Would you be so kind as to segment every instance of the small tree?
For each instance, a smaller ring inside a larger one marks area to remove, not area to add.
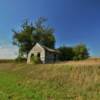
[[[62,46],[58,49],[60,52],[59,59],[62,61],[69,60],[73,60],[74,55],[73,48],[71,47]]]
[[[80,45],[76,45],[75,47],[69,47],[63,46],[59,48],[60,53],[59,58],[61,61],[70,60],[83,60],[88,58],[89,56],[88,50],[86,46],[87,45],[82,44],[78,44]]]
[[[73,59],[76,60],[83,60],[88,58],[89,56],[88,50],[86,46],[87,45],[81,44],[78,45],[73,48],[74,54],[75,54]]]

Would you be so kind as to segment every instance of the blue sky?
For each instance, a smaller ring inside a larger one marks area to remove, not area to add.
[[[90,50],[91,55],[96,56],[100,56],[100,44],[99,46],[100,40],[100,1],[98,0],[0,0],[0,50],[3,52],[0,55],[0,57],[2,57],[1,55],[4,55],[3,50],[4,52],[3,48],[7,50],[9,54],[5,55],[6,57],[11,55],[10,50],[12,53],[12,55],[15,54],[16,48],[11,45],[12,43],[12,36],[13,34],[11,30],[14,29],[18,30],[20,26],[24,19],[28,19],[33,22],[39,17],[42,16],[44,16],[48,18],[48,24],[55,28],[55,35],[57,40],[56,45],[56,47],[59,47],[61,45],[75,45],[81,43],[85,43],[88,47]]]

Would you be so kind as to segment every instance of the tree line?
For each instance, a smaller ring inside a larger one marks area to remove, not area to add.
[[[59,48],[58,49],[60,52],[59,58],[61,61],[70,60],[83,60],[88,58],[89,56],[88,48],[87,48],[85,44],[79,44],[73,47],[62,46]]]
[[[26,20],[21,26],[21,30],[19,31],[13,30],[13,44],[18,46],[19,48],[19,53],[18,58],[22,58],[26,57],[27,58],[29,52],[32,48],[37,42],[50,48],[55,49],[56,38],[55,37],[54,33],[54,29],[46,24],[47,19],[43,17],[38,18],[35,22],[35,23],[30,22]],[[78,60],[87,59],[89,56],[88,49],[85,44],[80,44],[74,47],[72,47],[62,46],[57,49],[60,51],[59,58],[61,61],[68,60]]]

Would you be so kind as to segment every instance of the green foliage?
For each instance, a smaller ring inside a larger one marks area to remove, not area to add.
[[[45,25],[44,22],[47,21],[45,18],[41,17],[36,21],[34,28],[35,26],[34,37],[35,42],[37,42],[50,48],[55,48],[55,42],[56,42],[54,34],[53,35],[54,31],[53,28],[50,27]]]
[[[19,56],[15,59],[15,62],[19,62],[18,63],[22,62],[26,62],[28,60],[25,58],[23,58]]]
[[[62,48],[61,46],[58,50],[60,51],[59,59],[62,61],[68,60],[72,60],[74,56],[73,48],[71,47],[62,46]]]
[[[86,46],[87,45],[81,44],[78,45],[73,48],[73,50],[75,55],[73,59],[76,60],[83,60],[88,58],[89,56],[88,50]]]
[[[32,55],[31,58],[31,62],[34,64],[40,64],[41,62],[39,57]]]
[[[55,46],[55,36],[53,34],[54,32],[52,28],[45,25],[44,23],[46,20],[45,18],[41,17],[35,22],[35,24],[30,23],[27,21],[23,23],[21,29],[22,27],[21,31],[17,32],[14,30],[13,33],[14,33],[13,38],[13,44],[17,45],[19,48],[19,56],[23,57],[25,54],[27,57],[28,53],[34,45],[35,43],[39,42],[39,43],[51,48],[54,48]]]
[[[80,45],[76,45],[75,47],[69,47],[63,46],[59,48],[60,54],[59,58],[61,61],[70,60],[83,60],[88,58],[89,56],[88,50],[86,46],[87,45],[82,44],[78,44]]]
[[[32,32],[34,31],[34,26],[33,28],[32,24],[28,23],[28,21],[24,22],[22,26],[22,30],[20,32],[12,31],[14,32],[13,39],[13,44],[17,45],[19,48],[19,56],[22,57],[24,56],[22,55],[27,55],[29,51],[32,47],[34,42],[33,40],[33,36]]]

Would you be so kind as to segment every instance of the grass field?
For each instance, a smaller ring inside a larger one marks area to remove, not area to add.
[[[11,63],[1,63],[0,66],[0,100],[100,100],[100,60],[86,60],[88,61],[70,62],[65,62],[57,64],[36,65],[19,64]]]

